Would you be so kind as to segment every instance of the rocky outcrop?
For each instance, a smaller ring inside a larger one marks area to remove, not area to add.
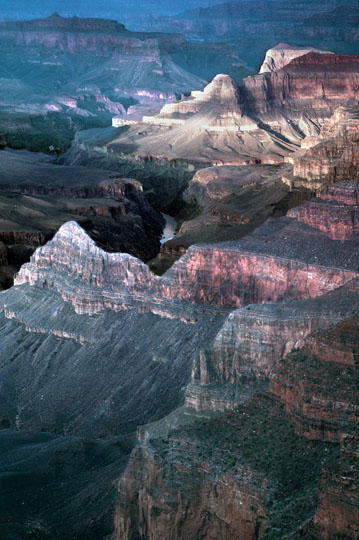
[[[284,43],[280,43],[275,47],[268,50],[266,54],[265,59],[260,69],[260,73],[271,72],[280,70],[286,66],[293,60],[298,57],[303,56],[311,52],[319,53],[328,54],[328,51],[322,51],[314,48],[308,47],[298,47],[290,45]]]
[[[186,391],[186,405],[198,411],[220,411],[231,409],[248,399],[252,394],[268,384],[269,377],[280,359],[285,357],[291,350],[303,347],[307,336],[316,330],[327,328],[359,310],[358,278],[333,291],[314,299],[295,301],[274,304],[252,305],[232,312],[217,335],[211,348],[201,352],[193,361],[192,380]]]
[[[135,348],[134,355],[140,354],[143,360],[152,355],[146,370],[152,366],[169,368],[169,353],[177,358],[176,365],[180,368],[187,350],[185,365],[180,378],[175,369],[176,385],[188,383],[193,358],[201,358],[200,366],[194,368],[192,399],[187,392],[188,403],[199,409],[209,408],[222,410],[249,397],[257,386],[264,384],[278,357],[289,350],[290,345],[299,345],[310,331],[341,319],[352,309],[356,309],[357,295],[349,282],[358,275],[356,239],[334,240],[324,233],[290,217],[274,219],[240,242],[195,246],[161,277],[155,276],[144,263],[126,253],[114,254],[103,252],[75,222],[63,225],[52,241],[37,250],[28,264],[24,265],[16,278],[15,287],[2,297],[2,310],[14,332],[18,325],[38,340],[47,340],[46,336],[58,336],[67,343],[61,346],[64,355],[73,341],[81,347],[74,356],[88,353],[90,360],[100,347],[110,347],[111,339],[104,345],[102,335],[93,334],[93,324],[100,325],[108,318],[111,329],[123,324],[124,334],[130,339],[153,320],[160,333],[153,332],[150,349]],[[171,337],[171,345],[164,340],[164,353],[154,352],[165,329],[171,328],[171,335],[186,336],[189,353],[182,340]],[[238,307],[243,308],[230,317],[215,340],[214,353],[208,355],[199,352],[208,349],[208,339],[218,333],[229,310]],[[32,426],[26,410],[27,396],[14,390],[16,397],[23,405],[20,416],[25,426]],[[288,305],[244,307],[250,303],[281,302],[296,299],[304,301]],[[229,388],[226,396],[212,400],[211,384]],[[104,410],[105,431],[112,428],[114,409]],[[39,381],[39,395],[50,392],[46,379]],[[351,184],[339,188],[347,188],[349,200],[355,200]],[[72,311],[69,321],[62,322],[64,309]],[[73,422],[77,429],[84,429],[81,416]],[[327,303],[318,297],[332,291]],[[48,310],[56,311],[55,319],[47,316]],[[13,364],[7,364],[6,369],[13,369],[22,380]],[[123,406],[115,397],[119,415]],[[45,307],[40,300],[42,296],[49,299]],[[335,288],[346,285],[336,296]],[[42,316],[38,315],[38,301],[41,305]],[[304,299],[318,299],[307,305]],[[328,198],[327,209],[329,214],[332,206]],[[49,412],[58,410],[54,403]],[[109,356],[109,367],[113,359],[112,352]],[[275,336],[279,331],[282,337],[276,340]]]
[[[323,440],[333,440],[339,442],[344,434],[356,433],[359,423],[359,412],[357,395],[358,375],[358,365],[357,350],[359,317],[355,316],[335,326],[333,330],[320,331],[307,339],[304,348],[290,355],[278,365],[271,379],[271,390],[284,404],[286,409],[292,417],[297,431],[308,437]]]
[[[347,182],[326,189],[322,196],[317,197],[299,208],[291,210],[288,215],[295,218],[300,222],[304,223],[327,234],[330,238],[338,240],[350,240],[355,238],[358,234],[359,230],[357,229],[359,210],[358,190],[356,184]],[[330,205],[330,213],[325,210],[328,204]]]
[[[212,315],[180,309],[165,313],[158,307],[149,308],[127,295],[121,303],[117,300],[117,313],[112,310],[116,296],[109,283],[108,296],[97,294],[95,278],[87,275],[87,286],[80,287],[81,275],[93,270],[93,265],[82,261],[77,276],[68,269],[63,279],[68,297],[77,301],[75,312],[70,302],[64,302],[56,291],[60,283],[48,274],[46,282],[32,286],[21,284],[1,293],[1,326],[4,336],[1,345],[3,362],[1,368],[2,376],[0,388],[0,420],[11,428],[51,431],[60,434],[68,433],[93,437],[103,437],[133,432],[137,426],[162,417],[182,403],[185,386],[190,378],[192,354],[203,348],[205,343],[212,340],[223,321],[223,315],[213,311]],[[103,308],[104,302],[111,307],[95,314],[94,306]],[[74,237],[74,249],[80,252],[81,248]],[[83,292],[81,298],[76,286]],[[125,265],[122,276],[126,279]],[[107,264],[106,274],[111,270]],[[127,282],[132,278],[128,272]]]
[[[126,540],[137,534],[140,538],[150,538],[161,535],[167,539],[194,537],[212,538],[211,534],[214,529],[218,538],[304,538],[327,539],[344,536],[351,539],[357,537],[357,434],[359,414],[357,408],[357,368],[358,316],[354,316],[327,330],[316,332],[307,338],[303,348],[283,358],[271,375],[271,393],[258,392],[250,399],[230,412],[205,418],[179,410],[167,418],[140,431],[140,440],[119,483],[119,497],[115,519],[115,539]],[[248,509],[249,496],[255,493],[255,498]],[[338,440],[342,441],[342,452],[338,452]],[[218,489],[210,488],[214,480]],[[316,492],[319,487],[319,502]]]
[[[289,110],[299,107],[303,110],[315,110],[319,118],[326,118],[331,107],[332,113],[336,106],[343,105],[344,100],[357,100],[357,92],[359,55],[340,55],[328,53],[309,52],[308,54],[295,58],[283,68],[278,71],[262,74],[247,78],[243,81],[246,98],[247,110],[259,113],[265,113],[277,107],[284,107]]]
[[[64,223],[75,218],[101,247],[113,252],[122,251],[130,253],[144,260],[148,260],[158,253],[164,222],[162,216],[151,208],[144,199],[142,187],[138,182],[123,178],[111,172],[87,167],[64,167],[55,165],[49,157],[24,152],[5,150],[0,155],[0,204],[1,210],[0,239],[6,246],[7,254],[0,262],[7,277],[0,285],[11,286],[12,275],[23,263],[28,261],[32,252],[51,238]]]
[[[160,278],[153,276],[147,266],[131,256],[123,254],[108,254],[95,246],[76,223],[70,223],[63,226],[52,242],[36,251],[29,264],[23,266],[16,280],[16,285],[27,282],[39,285],[49,283],[79,310],[92,313],[110,307],[117,309],[124,302],[138,301],[163,307],[164,313],[173,302],[193,306],[216,306],[224,310],[249,304],[319,296],[340,286],[357,276],[359,271],[356,253],[356,238],[344,242],[331,239],[329,235],[305,225],[294,218],[277,218],[269,221],[250,236],[238,242],[194,246],[168,271]],[[348,193],[357,190],[357,185],[347,184]],[[76,286],[66,277],[69,270],[76,282]],[[327,199],[326,211],[330,216],[331,204]]]
[[[164,106],[159,114],[150,116],[145,115],[141,121],[121,133],[113,132],[112,138],[92,142],[90,132],[87,136],[87,143],[97,152],[107,152],[114,159],[127,155],[130,161],[150,160],[176,167],[191,166],[197,168],[219,165],[245,165],[258,163],[273,164],[283,163],[285,157],[298,148],[303,137],[317,135],[323,122],[332,115],[336,107],[357,98],[359,56],[352,55],[338,55],[330,53],[313,51],[293,59],[280,69],[248,77],[239,85],[227,74],[219,74],[201,91],[193,91],[190,96]],[[77,140],[75,146],[79,150],[81,146],[81,140]],[[71,161],[71,152],[68,157]]]
[[[321,462],[326,463],[337,451],[319,442],[309,442],[295,435],[289,418],[267,394],[258,394],[235,411],[215,418],[194,417],[191,422],[178,411],[176,417],[167,420],[180,424],[173,428],[164,421],[149,427],[146,440],[141,442],[133,452],[120,482],[114,529],[115,540],[127,540],[134,537],[145,538],[159,538],[184,540],[188,538],[234,538],[242,540],[285,538],[315,510],[317,489],[321,476]]]
[[[332,116],[322,127],[320,134],[316,137],[307,137],[302,142],[302,149],[286,159],[293,164],[293,176],[284,179],[292,188],[302,186],[312,190],[320,191],[324,185],[344,181],[350,178],[356,179],[358,175],[358,131],[359,125],[358,106],[351,107],[339,107]]]

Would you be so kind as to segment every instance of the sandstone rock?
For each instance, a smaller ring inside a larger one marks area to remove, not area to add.
[[[148,429],[148,438],[137,446],[119,483],[119,491],[115,522],[114,535],[117,540],[126,540],[134,537],[175,539],[182,540],[201,537],[207,540],[215,538],[247,540],[272,537],[284,538],[306,519],[307,515],[315,511],[316,501],[315,493],[321,478],[321,459],[324,463],[336,452],[322,443],[308,441],[294,434],[290,419],[267,394],[258,394],[234,412],[212,418],[194,417],[190,423],[186,417],[175,427],[165,426],[165,420]],[[287,465],[295,461],[295,467]]]
[[[344,181],[348,179],[356,179],[358,175],[358,130],[359,126],[358,107],[339,107],[328,121],[323,124],[320,134],[316,137],[308,137],[302,141],[302,149],[286,159],[293,163],[293,176],[285,179],[289,185],[295,187],[302,186],[315,191],[321,191],[325,185]]]
[[[358,280],[356,279],[333,291],[314,299],[259,305],[251,305],[231,313],[217,335],[211,348],[201,352],[199,356],[194,359],[192,371],[192,380],[186,391],[186,405],[198,411],[221,411],[230,409],[245,401],[255,392],[267,385],[269,378],[277,363],[292,350],[303,347],[307,336],[317,329],[324,329],[349,316],[359,309]]]
[[[304,348],[292,354],[279,364],[271,378],[271,390],[285,405],[287,411],[292,415],[297,431],[311,438],[339,441],[344,434],[354,433],[358,430],[359,418],[359,411],[357,395],[358,376],[357,369],[358,360],[357,356],[358,326],[359,320],[357,315],[340,323],[331,330],[320,331],[307,339]]]
[[[283,68],[296,58],[300,56],[303,56],[311,52],[328,54],[328,51],[321,51],[317,49],[309,47],[298,47],[289,45],[284,43],[280,43],[275,47],[267,51],[265,59],[260,69],[260,73],[270,72],[279,70]]]

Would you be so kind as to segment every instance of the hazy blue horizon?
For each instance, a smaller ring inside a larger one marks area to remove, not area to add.
[[[48,16],[57,11],[64,16],[96,17],[111,18],[121,21],[121,15],[126,16],[133,15],[137,13],[142,14],[165,15],[177,14],[186,10],[201,7],[208,7],[219,3],[223,3],[224,0],[178,0],[174,3],[167,0],[137,0],[136,4],[127,0],[18,0],[1,0],[0,11],[0,20],[17,20]]]

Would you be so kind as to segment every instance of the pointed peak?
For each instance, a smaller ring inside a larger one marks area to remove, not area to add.
[[[73,242],[91,244],[95,245],[94,241],[90,238],[86,231],[75,221],[68,221],[61,226],[57,232],[54,238],[56,239],[63,238],[69,239]]]
[[[226,74],[217,74],[211,82],[206,86],[204,90],[204,94],[222,102],[238,102],[238,86],[234,79],[230,75]]]

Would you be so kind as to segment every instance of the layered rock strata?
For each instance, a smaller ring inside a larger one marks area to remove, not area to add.
[[[250,233],[266,221],[269,217],[285,215],[288,209],[301,203],[309,194],[290,191],[287,185],[282,182],[282,177],[291,170],[291,165],[284,165],[278,166],[257,164],[238,167],[232,166],[220,166],[201,169],[196,172],[183,195],[188,209],[194,207],[189,216],[186,215],[174,237],[162,246],[161,251],[155,260],[151,261],[151,267],[162,273],[178,259],[190,245],[198,243],[208,243],[238,239]]]
[[[149,427],[148,439],[141,442],[133,452],[119,483],[119,493],[114,528],[114,537],[118,540],[126,540],[134,537],[175,539],[202,538],[208,540],[213,538],[246,540],[284,538],[303,522],[315,509],[317,501],[316,491],[321,480],[321,461],[325,464],[337,451],[320,442],[310,442],[295,435],[290,419],[269,395],[259,393],[248,402],[234,411],[213,419],[198,417],[172,428],[164,425],[155,425],[156,436]]]
[[[4,244],[0,263],[1,289],[11,285],[14,274],[24,262],[28,261],[33,251],[51,238],[64,223],[75,218],[97,242],[101,246],[109,251],[121,251],[128,252],[145,260],[151,259],[159,250],[164,221],[161,215],[152,209],[144,199],[142,186],[138,182],[123,178],[109,171],[82,167],[64,167],[55,165],[51,157],[19,151],[4,150],[0,154],[0,204],[1,210],[0,239]]]
[[[282,359],[271,375],[271,393],[258,392],[244,404],[218,417],[189,416],[179,410],[168,419],[147,427],[146,438],[141,438],[119,483],[119,497],[115,519],[115,538],[124,540],[136,534],[143,538],[154,538],[159,535],[169,539],[184,539],[191,535],[210,539],[214,530],[217,537],[246,539],[297,538],[329,539],[335,537],[356,538],[358,530],[357,443],[359,414],[357,409],[357,374],[358,316],[354,316],[327,330],[317,332],[308,337],[303,348]]]
[[[143,123],[129,128],[125,135],[121,135],[111,142],[111,147],[117,152],[132,153],[138,156],[150,155],[167,161],[184,160],[197,164],[213,165],[219,164],[278,163],[282,162],[284,156],[294,150],[304,136],[316,135],[323,123],[343,101],[355,101],[358,96],[357,90],[359,73],[357,55],[336,55],[331,53],[312,51],[293,59],[279,69],[248,77],[239,85],[227,74],[217,75],[203,91],[193,91],[190,97],[164,106],[158,116],[143,117]],[[131,143],[133,153],[125,145]],[[187,136],[183,134],[185,127]]]
[[[281,358],[285,357],[291,350],[303,347],[307,336],[317,329],[324,329],[359,311],[358,278],[333,291],[316,298],[275,304],[251,305],[231,313],[217,335],[211,348],[201,352],[193,361],[192,380],[186,391],[186,405],[198,411],[221,411],[233,408],[246,400],[259,389],[267,386],[271,373]]]
[[[324,123],[318,136],[312,136],[305,138],[302,142],[302,149],[285,159],[293,164],[293,174],[284,177],[284,181],[293,188],[304,187],[313,191],[320,191],[324,185],[358,178],[358,146],[359,110],[357,105],[350,107],[340,107],[334,112],[333,116]]]
[[[53,241],[36,251],[29,264],[23,266],[15,281],[18,285],[28,282],[32,284],[50,283],[80,311],[96,312],[107,307],[118,309],[127,298],[131,301],[141,301],[145,299],[161,307],[178,301],[200,306],[213,305],[225,310],[248,304],[319,296],[342,285],[358,275],[357,245],[355,236],[343,242],[332,239],[329,235],[291,217],[272,219],[249,236],[238,242],[194,246],[161,278],[154,276],[145,264],[128,255],[105,253],[91,242],[76,223],[69,223],[63,227]],[[346,184],[349,194],[358,189],[357,185]],[[330,216],[331,208],[330,201],[326,200],[326,211]],[[72,281],[78,282],[81,288],[73,287]],[[74,295],[67,290],[68,286],[74,290]],[[93,284],[89,295],[88,286]],[[71,281],[66,277],[70,273]]]
[[[357,433],[359,426],[359,413],[357,392],[358,378],[358,354],[357,349],[358,339],[359,317],[355,316],[338,324],[332,331],[320,331],[307,339],[304,347],[298,352],[294,352],[278,365],[271,379],[271,390],[284,404],[286,409],[291,416],[298,432],[304,433],[306,437],[324,440],[333,440],[339,442],[343,435]]]
[[[291,61],[298,57],[303,56],[312,52],[323,54],[328,54],[330,51],[323,51],[310,47],[298,47],[283,43],[281,43],[267,51],[264,61],[260,69],[260,73],[270,72],[277,71],[283,68],[288,65]]]
[[[231,46],[207,43],[189,43],[181,34],[131,32],[115,20],[68,18],[56,14],[43,19],[2,22],[0,28],[0,49],[3,61],[0,70],[2,85],[2,100],[0,106],[0,129],[5,133],[8,144],[15,148],[25,148],[38,151],[48,151],[49,147],[58,152],[67,149],[77,130],[111,126],[112,117],[121,119],[116,125],[121,125],[125,121],[138,121],[143,115],[156,114],[167,101],[175,100],[192,89],[199,89],[218,72],[218,63],[239,79],[250,72]]]
[[[24,265],[16,278],[15,288],[2,295],[2,304],[4,330],[12,335],[18,331],[24,332],[37,343],[61,337],[61,356],[74,346],[76,358],[88,354],[90,359],[102,348],[110,347],[112,332],[118,332],[118,325],[124,327],[120,332],[124,339],[133,339],[152,324],[156,327],[144,354],[142,346],[135,347],[132,355],[126,346],[123,352],[109,353],[108,370],[118,353],[127,366],[128,356],[133,360],[140,354],[148,369],[162,373],[173,368],[171,358],[175,359],[174,377],[179,385],[165,407],[184,396],[184,384],[189,382],[192,362],[220,330],[229,311],[237,307],[244,308],[230,317],[215,343],[215,361],[202,355],[204,365],[194,370],[194,383],[213,383],[211,370],[218,379],[217,383],[231,387],[228,396],[219,404],[214,400],[213,409],[222,409],[249,396],[258,383],[265,381],[278,356],[288,350],[287,337],[293,328],[293,322],[283,323],[292,306],[275,307],[275,311],[269,306],[245,308],[249,304],[319,297],[347,283],[338,299],[350,294],[350,281],[358,275],[356,239],[340,241],[291,217],[271,220],[251,236],[237,243],[195,246],[162,277],[155,276],[144,263],[127,254],[113,254],[102,251],[75,222],[66,223],[47,245],[36,250],[29,264]],[[338,302],[333,291],[325,308],[325,301],[294,303],[296,330],[291,337],[293,345],[298,344],[311,329],[326,327],[331,320],[339,320],[351,309],[356,309],[356,295],[336,313],[332,303]],[[34,417],[35,399],[27,413],[27,395],[22,390],[14,388],[13,402],[23,404],[18,415],[24,426],[43,425],[42,421]],[[125,406],[116,390],[114,401],[117,413],[110,403],[103,409],[104,431],[113,429],[113,423]],[[58,425],[73,425],[76,430],[84,429],[82,413],[71,422],[66,414]],[[4,371],[21,382],[22,376],[15,364],[5,362]],[[46,377],[39,381],[39,395],[47,395],[52,386]],[[93,332],[93,325],[101,327],[108,318],[109,336]],[[196,408],[205,408],[199,392],[191,400]],[[283,332],[282,339],[275,343],[274,333],[280,327]],[[58,406],[51,398],[50,414],[57,414]],[[164,352],[155,352],[159,341],[163,342]],[[5,417],[14,419],[13,413],[4,411]],[[173,337],[164,341],[163,332]],[[330,213],[331,205],[328,199],[326,208]],[[228,333],[234,338],[226,344]],[[179,335],[186,336],[186,348],[183,341]],[[72,323],[69,327],[65,321],[67,316]],[[11,347],[11,338],[3,345]],[[265,348],[267,360],[260,354]],[[348,193],[352,193],[352,186],[347,184]],[[69,385],[66,374],[62,383]],[[183,370],[180,378],[176,368]],[[259,346],[253,346],[259,336]],[[48,418],[44,425],[52,425]],[[143,417],[141,411],[136,421]],[[237,388],[244,382],[242,390]]]

